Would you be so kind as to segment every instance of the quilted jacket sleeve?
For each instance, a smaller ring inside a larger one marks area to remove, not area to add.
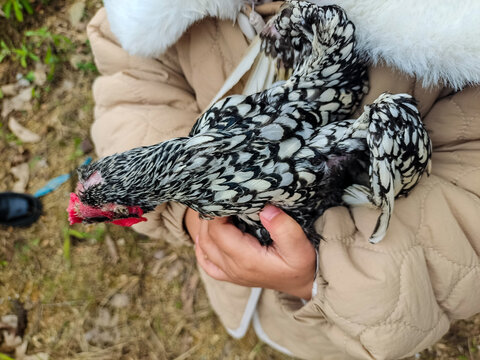
[[[396,201],[394,212],[386,238],[376,246],[368,243],[378,215],[376,211],[358,207],[350,211],[342,206],[328,210],[316,225],[326,240],[320,244],[318,260],[317,293],[313,299],[294,315],[299,320],[324,316],[327,320],[324,331],[338,347],[355,358],[372,359],[396,359],[414,354],[439,340],[447,331],[452,320],[469,318],[480,311],[480,187],[480,91],[479,87],[467,89],[437,101],[424,119],[434,145],[432,176],[423,179],[409,196]]]
[[[130,56],[118,43],[110,31],[105,11],[101,9],[91,21],[87,30],[97,66],[102,75],[94,82],[93,93],[95,104],[95,121],[92,126],[91,135],[99,157],[129,149],[133,147],[153,144],[170,138],[187,135],[199,114],[199,110],[193,92],[179,67],[175,48],[173,47],[158,59]],[[147,214],[148,221],[134,226],[136,230],[155,238],[163,238],[177,244],[188,242],[188,236],[178,224],[178,220],[183,218],[185,207],[179,204],[169,203],[158,206],[157,211]]]

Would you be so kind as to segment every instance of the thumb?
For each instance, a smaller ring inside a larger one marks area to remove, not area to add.
[[[280,209],[272,205],[267,205],[260,213],[260,219],[262,224],[269,233],[276,246],[288,251],[291,247],[297,249],[302,243],[311,246],[302,228],[295,220]]]

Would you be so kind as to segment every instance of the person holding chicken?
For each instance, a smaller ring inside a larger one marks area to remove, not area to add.
[[[418,106],[433,144],[432,175],[423,178],[407,198],[397,199],[385,240],[375,245],[367,243],[378,218],[378,211],[364,207],[348,208],[340,206],[329,209],[315,222],[315,228],[322,237],[317,253],[298,223],[280,209],[269,205],[260,212],[260,220],[274,243],[266,248],[231,224],[227,218],[201,219],[195,211],[175,202],[164,203],[145,216],[148,220],[133,227],[153,238],[165,238],[174,245],[194,243],[200,272],[212,306],[229,333],[242,338],[251,324],[260,338],[279,351],[305,359],[394,359],[414,354],[439,340],[454,319],[466,318],[480,312],[478,299],[480,235],[480,182],[479,120],[480,46],[474,40],[479,28],[473,26],[480,6],[473,2],[452,5],[443,1],[434,5],[415,2],[400,5],[395,2],[337,0],[332,2],[343,8],[356,27],[358,48],[369,60],[369,90],[361,104],[369,104],[383,92],[412,94],[419,102]],[[234,82],[232,77],[256,32],[261,32],[263,19],[258,14],[268,17],[278,10],[277,2],[256,3],[252,14],[241,0],[190,2],[145,1],[141,3],[109,0],[89,24],[88,32],[100,76],[94,84],[95,114],[92,135],[99,157],[189,134],[196,119],[223,88],[225,94],[242,93],[254,79],[267,78],[268,74],[253,61]],[[455,28],[448,21],[457,18]],[[429,22],[421,17],[429,13]]]

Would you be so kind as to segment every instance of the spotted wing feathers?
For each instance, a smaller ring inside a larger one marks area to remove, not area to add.
[[[385,235],[392,215],[395,197],[408,195],[424,173],[430,174],[432,145],[427,131],[424,127],[414,99],[409,94],[393,94],[384,93],[377,98],[374,103],[365,107],[364,113],[354,126],[367,129],[366,141],[370,154],[370,166],[369,170],[370,182],[370,189],[364,187],[352,186],[346,189],[343,199],[348,205],[360,205],[369,202],[382,211],[370,240],[373,244],[381,241]]]

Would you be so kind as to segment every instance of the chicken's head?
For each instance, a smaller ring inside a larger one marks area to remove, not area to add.
[[[339,52],[338,49],[347,46],[354,33],[354,26],[348,20],[344,11],[339,7],[334,5],[326,6],[319,6],[309,1],[288,0],[284,3],[277,15],[270,19],[260,34],[264,53],[277,60],[277,66],[287,69],[294,69],[308,61],[308,59],[312,54],[315,58],[319,56],[329,58],[324,53],[330,56],[334,53],[338,53],[347,55],[349,51]]]
[[[126,205],[120,193],[116,198],[112,192],[112,184],[108,183],[104,179],[99,171],[89,165],[78,169],[79,179],[75,193],[70,193],[70,201],[67,209],[70,224],[81,223],[109,222],[117,225],[126,226],[131,226],[139,222],[148,221],[143,215],[144,211],[140,206]]]
[[[306,57],[310,55],[311,51],[312,26],[310,20],[310,13],[318,7],[305,1],[286,1],[277,15],[268,22],[260,35],[262,42],[263,51],[268,55],[279,60],[277,66],[289,69],[295,68]]]

